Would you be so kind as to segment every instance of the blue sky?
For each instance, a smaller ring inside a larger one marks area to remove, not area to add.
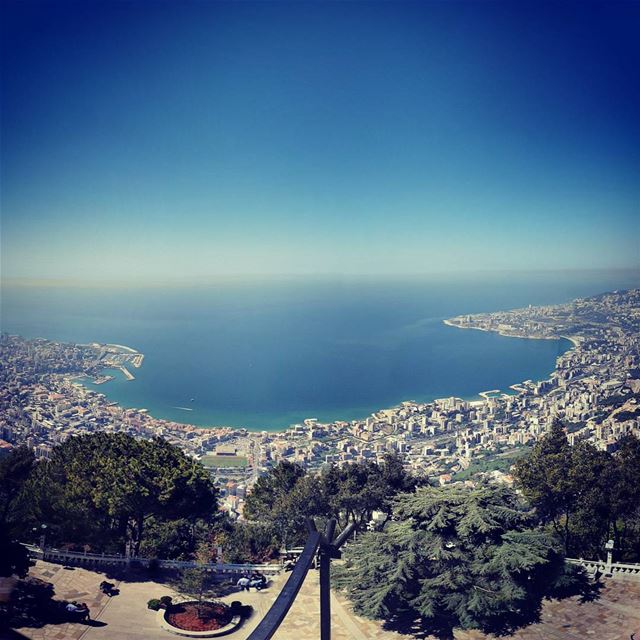
[[[640,266],[640,3],[450,2],[395,3],[36,2],[3,2],[2,111],[2,275],[7,278],[163,279],[242,274],[424,274],[457,270],[624,268]]]

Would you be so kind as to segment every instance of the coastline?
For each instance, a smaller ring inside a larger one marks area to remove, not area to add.
[[[570,336],[561,334],[557,336],[527,335],[520,335],[509,333],[499,329],[489,329],[484,327],[467,325],[463,326],[455,322],[456,317],[442,320],[445,325],[458,329],[471,329],[488,333],[494,333],[503,337],[514,338],[537,340],[555,340],[559,341],[563,339],[573,344],[570,350],[577,349],[581,346],[582,336]],[[514,383],[508,387],[516,393],[510,394],[499,389],[481,392],[478,395],[484,399],[474,404],[480,405],[496,396],[488,395],[499,393],[501,397],[525,393],[526,389],[523,384],[535,382],[531,380]],[[548,379],[542,380],[537,380],[538,383],[550,380],[557,370],[557,359],[556,364]]]
[[[462,326],[452,321],[455,319],[446,319],[442,321],[445,325],[464,330],[473,330],[482,331],[488,333],[494,333],[503,337],[538,340],[557,340],[564,339],[570,341],[574,347],[580,347],[580,339],[576,336],[569,336],[565,335],[553,336],[527,335],[518,335],[498,330],[494,330],[476,326]]]
[[[77,346],[84,347],[109,347],[122,350],[129,354],[134,355],[142,355],[138,350],[125,345],[118,344],[112,343],[101,343],[93,341],[94,342],[84,343],[76,342]]]
[[[314,359],[305,368],[299,362],[300,344],[292,344],[296,356],[285,384],[276,387],[272,378],[281,346],[266,351],[256,379],[269,386],[262,395],[248,396],[241,380],[231,377],[226,387],[216,376],[216,368],[207,369],[200,352],[210,356],[223,347],[216,341],[197,343],[198,352],[183,349],[183,341],[162,341],[163,352],[154,340],[146,342],[137,331],[101,334],[102,340],[118,337],[123,344],[136,344],[151,357],[136,381],[127,381],[121,367],[133,371],[144,355],[98,343],[81,332],[64,343],[3,335],[0,346],[9,374],[9,401],[15,421],[14,443],[27,441],[46,455],[61,439],[104,430],[147,439],[161,437],[198,460],[205,453],[232,446],[252,461],[251,480],[276,458],[301,463],[316,471],[326,464],[341,465],[355,460],[380,459],[388,449],[403,454],[403,465],[419,475],[437,478],[440,484],[459,481],[456,475],[468,467],[469,461],[495,455],[496,450],[529,445],[544,435],[554,418],[567,416],[573,440],[588,440],[600,448],[611,448],[616,438],[637,427],[627,389],[637,391],[636,359],[639,341],[637,329],[640,289],[630,292],[604,294],[587,301],[452,317],[440,316],[400,326],[394,315],[395,332],[369,331],[351,352],[338,342],[331,365],[346,367],[345,357],[360,355],[366,366],[342,371],[330,369],[332,388],[317,385],[327,378],[308,376],[318,368]],[[234,344],[223,354],[240,362],[239,371],[249,378],[247,368],[261,344],[254,342],[243,351]],[[115,377],[106,395],[97,383],[106,378],[99,371],[108,362]],[[362,370],[368,394],[361,396],[353,372]],[[448,331],[458,323],[465,328],[483,328],[485,335]],[[80,336],[93,343],[80,348],[72,339]],[[295,394],[316,383],[316,395]],[[227,389],[238,393],[228,402]],[[341,397],[330,395],[333,388],[340,389]],[[312,353],[324,353],[322,343]],[[501,337],[523,337],[520,342]],[[357,413],[352,407],[362,397]],[[79,371],[90,377],[77,378]],[[546,342],[525,341],[546,338]]]
[[[121,349],[132,354],[138,354],[139,352],[135,349],[132,348],[125,345],[115,344],[109,343],[104,346],[110,347],[114,347],[120,349]]]
[[[579,348],[581,344],[581,342],[579,338],[574,336],[570,336],[562,335],[560,337],[565,339],[569,341],[573,344],[575,348]]]
[[[396,408],[406,402],[414,402],[418,404],[427,404],[445,401],[450,398],[456,398],[468,403],[472,406],[478,407],[498,397],[515,396],[526,392],[522,381],[509,385],[510,392],[502,389],[496,389],[474,393],[473,396],[466,395],[462,397],[454,394],[421,400],[402,400],[389,406],[375,408],[367,414],[365,409],[356,416],[332,418],[326,420],[327,424],[339,422],[355,422],[363,420],[371,415]],[[157,419],[172,422],[199,429],[213,429],[246,430],[253,433],[268,431],[275,434],[285,432],[291,425],[304,420],[301,418],[287,424],[283,424],[273,428],[238,426],[221,426],[214,423],[202,425],[183,421],[176,417],[166,418],[156,418]],[[577,337],[561,336],[515,335],[510,333],[473,326],[460,326],[451,320],[455,319],[443,319],[442,324],[460,329],[474,329],[488,333],[495,333],[503,337],[527,339],[557,340],[566,339],[572,344],[572,348],[577,348],[581,344]],[[136,354],[142,356],[137,350],[121,345],[105,345],[125,349],[132,355]],[[193,408],[181,406],[174,406],[170,408],[185,412],[194,412]],[[129,376],[125,375],[129,380],[133,379],[132,373],[128,372]],[[550,376],[536,381],[538,382],[548,380]],[[116,367],[123,373],[124,367]],[[139,411],[138,407],[126,407]],[[557,362],[551,374],[555,373]],[[156,414],[151,410],[150,415]],[[532,381],[527,379],[524,383]]]
[[[348,358],[348,372],[364,369],[366,365],[351,366],[351,360],[364,363],[373,371],[369,387],[354,379],[353,386],[338,369],[334,379],[323,361],[318,377],[323,387],[308,378],[310,357],[301,360],[300,373],[294,365],[283,369],[285,384],[269,380],[271,374],[265,357],[261,370],[264,384],[278,392],[260,397],[250,393],[256,378],[253,350],[245,345],[237,356],[232,352],[242,332],[230,327],[234,339],[215,346],[232,366],[228,376],[219,365],[208,365],[215,356],[214,348],[203,361],[205,367],[192,378],[187,366],[204,350],[189,344],[184,350],[174,326],[162,330],[161,340],[145,340],[148,319],[141,313],[137,323],[122,322],[116,303],[106,308],[104,325],[93,325],[92,315],[84,316],[79,300],[69,297],[74,321],[67,326],[57,314],[59,307],[40,304],[14,315],[9,333],[85,344],[118,340],[108,357],[114,359],[135,358],[134,350],[145,354],[141,369],[122,362],[136,379],[128,382],[121,370],[115,370],[115,379],[97,387],[87,378],[86,386],[125,408],[145,407],[157,418],[209,429],[217,425],[261,431],[279,432],[315,413],[324,423],[357,421],[384,407],[394,407],[406,398],[429,404],[436,399],[454,395],[468,402],[482,402],[479,392],[498,387],[510,394],[518,393],[511,383],[527,380],[555,380],[560,369],[555,367],[556,356],[580,342],[570,334],[583,332],[577,325],[551,321],[540,333],[569,334],[567,343],[508,342],[482,334],[454,334],[448,327],[464,328],[467,320],[473,324],[482,316],[501,337],[526,337],[540,340],[535,324],[513,326],[529,330],[514,336],[512,331],[497,332],[500,317],[509,318],[508,310],[521,310],[524,318],[530,300],[535,314],[543,305],[554,306],[567,292],[544,291],[544,296],[539,290],[520,286],[497,290],[478,284],[461,298],[453,287],[447,287],[444,299],[409,304],[407,314],[384,306],[379,331],[360,336],[352,321],[334,337],[354,339],[333,347],[326,362],[338,363],[345,349],[359,357]],[[377,286],[362,300],[372,305],[382,300]],[[333,314],[336,293],[324,293],[317,299],[325,301]],[[198,323],[194,343],[205,345],[206,333]],[[302,398],[293,390],[314,384],[313,392]],[[382,356],[398,351],[387,361],[367,357],[380,350]],[[598,294],[604,289],[575,292],[574,297]],[[413,286],[397,300],[414,300]],[[311,304],[301,307],[306,315],[316,308]],[[259,317],[247,326],[252,330],[262,322]],[[328,335],[331,328],[316,331],[318,336]],[[231,377],[239,382],[233,389],[227,382]],[[195,409],[189,412],[171,407],[181,406]],[[408,379],[407,371],[415,372],[414,381]],[[244,385],[243,366],[250,384]],[[305,337],[297,329],[292,333],[298,338]],[[433,358],[429,350],[436,339]],[[37,325],[31,316],[44,319]],[[285,334],[277,327],[273,334]],[[302,353],[315,355],[305,347]],[[485,362],[491,373],[484,374]],[[210,379],[211,395],[206,394]],[[362,303],[356,298],[355,310]],[[585,349],[584,337],[579,352]],[[529,383],[520,389],[531,390]],[[433,292],[430,286],[423,293]]]

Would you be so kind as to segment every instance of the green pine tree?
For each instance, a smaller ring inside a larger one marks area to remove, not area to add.
[[[335,585],[345,590],[357,614],[370,618],[384,620],[388,627],[406,633],[427,632],[449,637],[455,627],[498,633],[508,632],[537,619],[543,597],[556,594],[561,587],[577,583],[580,571],[564,565],[563,555],[551,535],[531,528],[532,518],[513,492],[505,488],[482,487],[473,491],[453,486],[445,488],[420,487],[415,494],[405,494],[397,500],[392,519],[381,532],[366,533],[345,551],[345,563],[334,568]]]

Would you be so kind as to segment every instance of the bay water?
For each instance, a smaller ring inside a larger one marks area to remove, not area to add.
[[[97,342],[127,345],[145,354],[143,367],[131,370],[137,378],[128,382],[119,372],[115,380],[94,388],[126,407],[146,408],[153,416],[201,426],[232,426],[260,430],[279,430],[312,416],[324,421],[357,419],[407,400],[425,401],[452,395],[475,400],[479,392],[494,389],[508,390],[509,385],[528,379],[546,379],[553,370],[556,358],[571,346],[570,342],[508,338],[490,333],[459,329],[444,325],[442,320],[456,315],[566,302],[575,298],[638,285],[637,272],[542,272],[436,276],[427,278],[239,278],[201,284],[30,286],[6,284],[2,292],[2,332],[79,343]]]

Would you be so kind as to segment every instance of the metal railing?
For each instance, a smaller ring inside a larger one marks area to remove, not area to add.
[[[350,523],[335,540],[334,535],[337,523],[335,519],[329,520],[323,533],[317,531],[315,523],[312,519],[307,518],[307,525],[309,533],[305,546],[298,558],[292,573],[275,601],[265,616],[246,640],[270,640],[286,616],[294,601],[302,585],[309,570],[318,557],[320,596],[320,640],[331,640],[330,581],[330,566],[332,558],[340,558],[340,547],[344,544],[355,527],[355,523]]]
[[[55,563],[76,564],[90,566],[100,565],[105,566],[125,566],[137,565],[146,567],[153,566],[165,569],[182,569],[198,567],[202,567],[213,573],[222,573],[241,574],[254,571],[259,571],[266,574],[279,574],[283,568],[282,564],[232,563],[211,563],[203,564],[192,561],[185,561],[149,558],[131,556],[77,552],[45,547],[44,549],[38,546],[25,544],[32,557]]]

